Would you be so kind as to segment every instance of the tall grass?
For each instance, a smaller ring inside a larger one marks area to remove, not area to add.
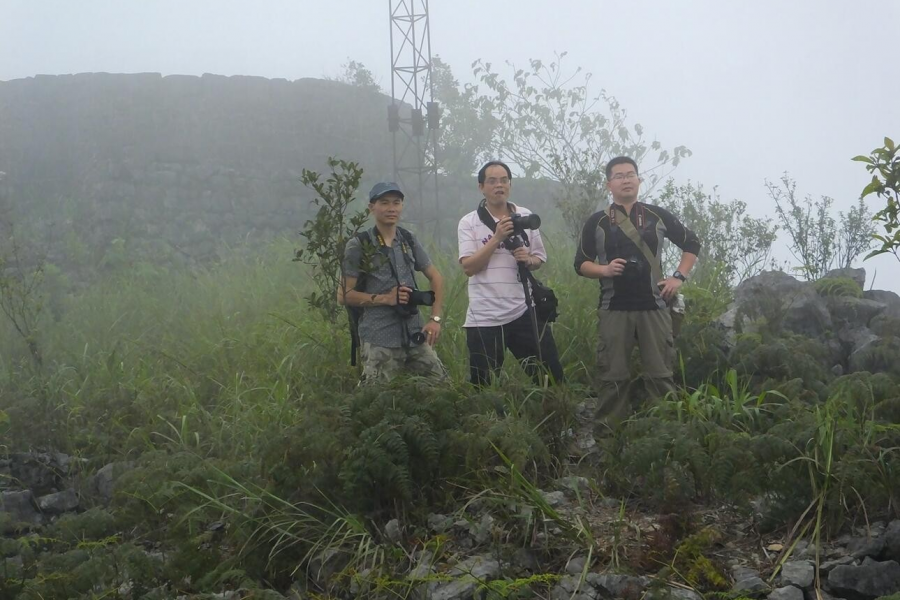
[[[351,390],[357,385],[357,373],[349,365],[349,340],[344,319],[330,324],[304,302],[310,283],[302,267],[291,261],[293,242],[282,238],[259,250],[235,249],[220,264],[192,269],[135,268],[116,273],[64,298],[59,320],[46,315],[40,337],[47,363],[41,376],[27,376],[13,357],[22,351],[7,337],[0,387],[5,398],[47,398],[56,424],[41,431],[23,426],[17,441],[103,455],[138,453],[148,444],[172,437],[172,423],[191,427],[197,451],[208,454],[252,455],[261,436],[269,435],[274,427],[292,422],[303,399],[322,390]],[[562,316],[554,328],[563,361],[571,380],[588,383],[593,366],[593,330],[596,283],[579,279],[568,265],[568,252],[551,247],[552,262],[539,273],[563,297]],[[469,377],[464,322],[467,303],[466,280],[453,254],[431,253],[446,280],[445,324],[437,350],[454,383],[461,384]],[[524,375],[514,360],[508,360],[501,381],[522,379]]]

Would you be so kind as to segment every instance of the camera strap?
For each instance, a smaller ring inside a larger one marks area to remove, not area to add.
[[[609,210],[610,226],[618,226],[621,230],[637,247],[649,263],[654,286],[663,280],[660,262],[650,249],[628,216],[619,223],[617,222],[616,215],[617,211],[615,205],[611,205]],[[642,229],[644,220],[643,207],[637,204],[634,209],[639,211],[637,215]]]
[[[496,222],[486,206],[486,200],[482,199],[476,212],[482,222],[492,233],[496,233]],[[523,230],[520,235],[523,237],[524,244],[527,248],[530,244],[530,241],[526,233]],[[516,207],[512,204],[507,201],[507,208],[510,214],[511,215],[516,213]]]
[[[410,269],[412,281],[411,289],[417,289],[415,274],[415,257],[412,251],[412,245],[410,241],[410,237],[406,231],[397,226],[396,235],[401,246],[401,252],[408,267]],[[399,277],[399,274],[392,258],[393,253],[393,249],[387,245],[381,233],[375,228],[377,241],[380,249],[387,260],[392,273],[398,285],[403,285]]]

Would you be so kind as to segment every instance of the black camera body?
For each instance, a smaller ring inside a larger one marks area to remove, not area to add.
[[[521,215],[518,213],[511,214],[511,221],[513,225],[513,233],[503,243],[503,247],[508,250],[512,251],[520,247],[528,245],[526,230],[534,230],[539,228],[541,224],[541,219],[537,214]]]
[[[395,308],[402,318],[410,318],[418,314],[419,311],[418,306],[432,306],[435,300],[435,293],[432,291],[425,291],[414,289],[410,292],[410,297],[407,304],[398,304]],[[422,331],[417,331],[409,334],[408,338],[410,345],[415,346],[422,345],[426,340],[426,334]]]
[[[426,291],[414,289],[410,293],[409,301],[405,304],[397,304],[394,308],[399,315],[404,318],[410,318],[418,314],[418,306],[433,306],[435,299],[435,293],[431,290]]]
[[[636,257],[632,256],[625,259],[626,260],[623,271],[621,275],[623,278],[630,279],[634,279],[640,277],[644,272],[644,265],[642,261]]]

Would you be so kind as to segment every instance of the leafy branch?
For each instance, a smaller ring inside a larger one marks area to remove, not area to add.
[[[865,259],[891,252],[899,261],[898,249],[900,249],[900,152],[900,147],[896,146],[891,138],[885,137],[883,147],[874,149],[869,156],[858,155],[851,160],[866,163],[866,169],[872,174],[872,181],[862,190],[861,199],[873,193],[886,202],[885,208],[873,215],[873,221],[882,223],[885,233],[871,236],[882,245],[868,254]]]
[[[305,222],[300,234],[306,241],[305,248],[295,251],[294,259],[311,267],[313,280],[318,290],[312,292],[306,297],[309,304],[323,314],[328,321],[335,323],[340,311],[335,299],[338,287],[342,282],[342,262],[347,242],[357,234],[368,218],[368,212],[362,209],[353,213],[351,209],[363,172],[359,164],[329,157],[327,161],[332,173],[323,181],[319,173],[306,169],[302,171],[301,182],[315,192],[312,202],[318,209],[314,218]]]

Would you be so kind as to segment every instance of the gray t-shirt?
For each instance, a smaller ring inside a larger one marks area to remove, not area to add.
[[[423,271],[431,265],[428,255],[412,234],[407,232],[408,239],[398,230],[390,249],[383,247],[378,242],[377,231],[374,227],[368,232],[371,245],[365,243],[365,249],[355,236],[346,245],[343,266],[343,276],[359,278],[361,273],[365,273],[364,285],[361,291],[368,294],[383,294],[398,285],[397,276],[401,284],[414,289],[414,270]],[[423,324],[419,315],[404,319],[390,306],[364,307],[359,323],[360,340],[380,347],[399,348],[404,346],[404,336],[421,330]],[[391,261],[397,273],[396,278],[387,259]],[[405,322],[406,332],[402,331]]]

